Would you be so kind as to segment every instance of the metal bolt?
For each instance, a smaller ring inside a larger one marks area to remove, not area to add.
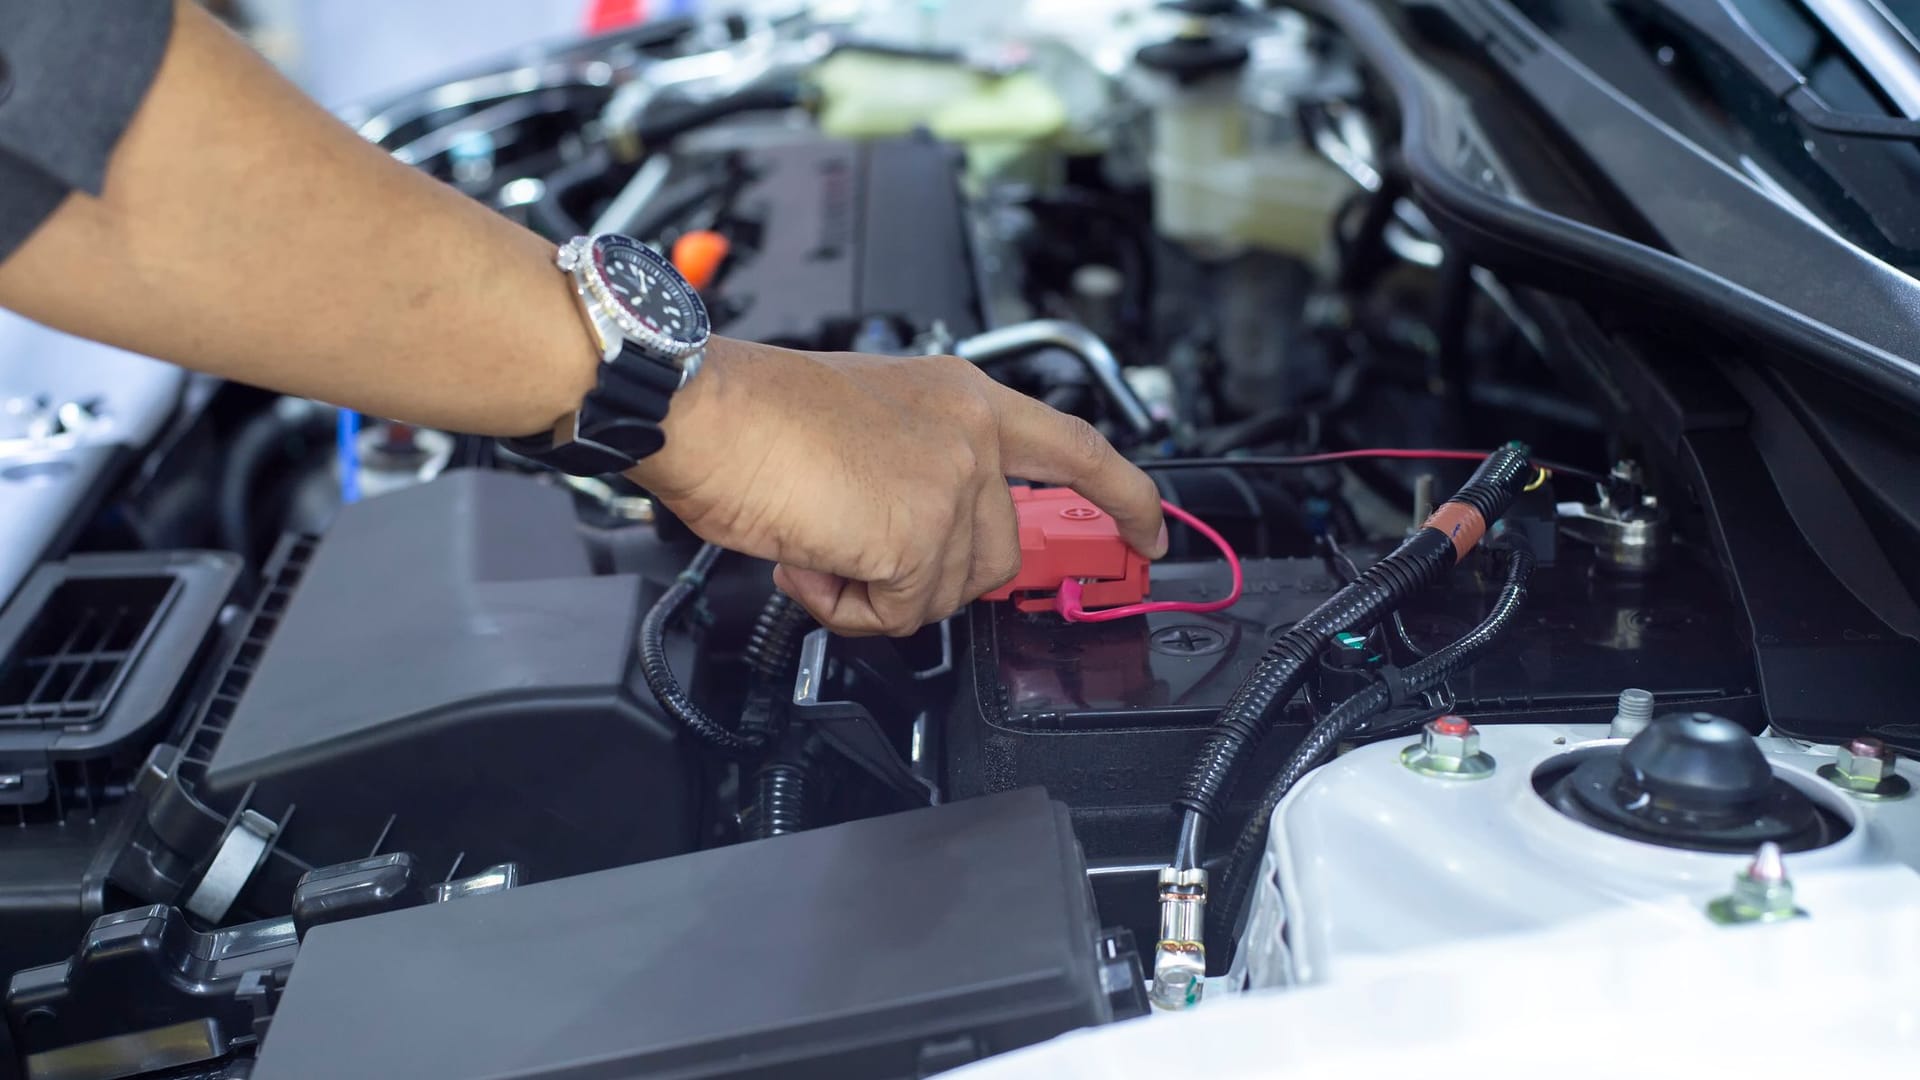
[[[1879,738],[1860,736],[1838,748],[1834,762],[1818,769],[1820,776],[1851,794],[1868,799],[1890,799],[1902,797],[1911,791],[1911,782],[1897,774],[1898,758]]]
[[[1880,740],[1869,737],[1860,737],[1852,740],[1838,751],[1835,762],[1841,775],[1849,780],[1876,784],[1895,771],[1896,766],[1891,755]]]
[[[1480,733],[1469,723],[1457,716],[1447,716],[1431,721],[1424,726],[1422,738],[1422,747],[1429,756],[1459,760],[1471,757],[1479,751]]]
[[[1423,728],[1420,743],[1406,747],[1402,752],[1402,762],[1409,768],[1424,775],[1462,779],[1477,779],[1491,774],[1494,768],[1494,758],[1480,750],[1480,732],[1463,717],[1448,715],[1428,722]]]
[[[1735,876],[1731,894],[1711,902],[1708,914],[1717,922],[1728,924],[1783,921],[1803,914],[1794,903],[1794,887],[1787,875],[1781,850],[1777,843],[1769,841],[1761,845],[1750,865]]]
[[[1655,700],[1651,692],[1636,687],[1622,690],[1618,698],[1616,715],[1611,722],[1609,736],[1613,738],[1631,738],[1646,728],[1652,719]]]

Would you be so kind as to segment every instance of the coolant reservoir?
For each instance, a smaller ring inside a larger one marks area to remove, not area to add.
[[[1171,239],[1224,252],[1258,248],[1310,258],[1321,253],[1334,211],[1352,189],[1351,182],[1305,143],[1292,116],[1299,94],[1319,78],[1303,24],[1281,23],[1277,31],[1256,36],[1248,45],[1233,45],[1208,37],[1179,38],[1141,50],[1139,60],[1146,82],[1143,95],[1152,107],[1153,148],[1150,155],[1157,230]]]
[[[977,175],[992,175],[1030,148],[1058,136],[1067,118],[1063,104],[1048,84],[1032,71],[986,72],[955,61],[887,55],[849,50],[824,61],[813,76],[822,93],[821,130],[837,138],[868,139],[904,135],[923,125],[941,140],[966,146],[970,169]]]

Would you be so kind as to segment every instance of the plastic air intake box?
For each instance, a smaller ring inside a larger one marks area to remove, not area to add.
[[[128,785],[150,746],[190,709],[193,674],[216,651],[206,645],[239,575],[240,560],[224,553],[184,551],[76,555],[37,567],[0,614],[0,979],[17,968],[58,958],[110,902],[106,882],[110,840],[122,823]]]
[[[393,1076],[413,1078],[676,1077],[921,1077],[1113,1018],[1114,1001],[1133,997],[1140,976],[1113,970],[1101,943],[1082,860],[1063,807],[1032,789],[799,833],[467,899],[317,926],[305,937],[252,1080]]]
[[[134,765],[145,750],[137,742],[178,704],[187,675],[237,578],[240,563],[232,556],[212,551],[79,555],[38,567],[0,615],[0,805],[23,806],[52,802],[63,819],[66,799],[99,800],[113,764]]]
[[[436,879],[495,863],[517,862],[534,881],[674,854],[693,846],[695,788],[687,780],[693,764],[638,679],[634,637],[651,589],[637,576],[594,573],[567,494],[530,478],[494,472],[464,471],[346,507],[324,538],[283,542],[246,633],[179,747],[161,746],[138,779],[146,803],[140,829],[114,866],[113,881],[147,902],[177,904],[203,919],[285,914],[298,877],[312,868],[405,849]]]

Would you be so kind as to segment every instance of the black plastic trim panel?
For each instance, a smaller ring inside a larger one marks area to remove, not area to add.
[[[1780,203],[1653,117],[1579,63],[1503,0],[1402,0],[1402,9],[1451,20],[1540,109],[1554,119],[1568,141],[1657,230],[1672,251],[1663,251],[1526,203],[1513,178],[1501,176],[1496,159],[1474,138],[1465,111],[1385,9],[1367,0],[1303,0],[1298,6],[1336,23],[1389,84],[1404,116],[1400,150],[1416,193],[1436,222],[1475,258],[1495,267],[1518,264],[1539,276],[1544,264],[1567,282],[1676,305],[1794,355],[1822,362],[1860,386],[1915,406],[1920,401],[1920,283],[1853,247]]]

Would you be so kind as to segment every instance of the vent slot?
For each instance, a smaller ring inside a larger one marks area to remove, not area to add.
[[[0,728],[87,727],[101,722],[122,682],[182,586],[179,577],[169,576],[70,579],[55,588],[38,611],[16,650],[0,668]]]

